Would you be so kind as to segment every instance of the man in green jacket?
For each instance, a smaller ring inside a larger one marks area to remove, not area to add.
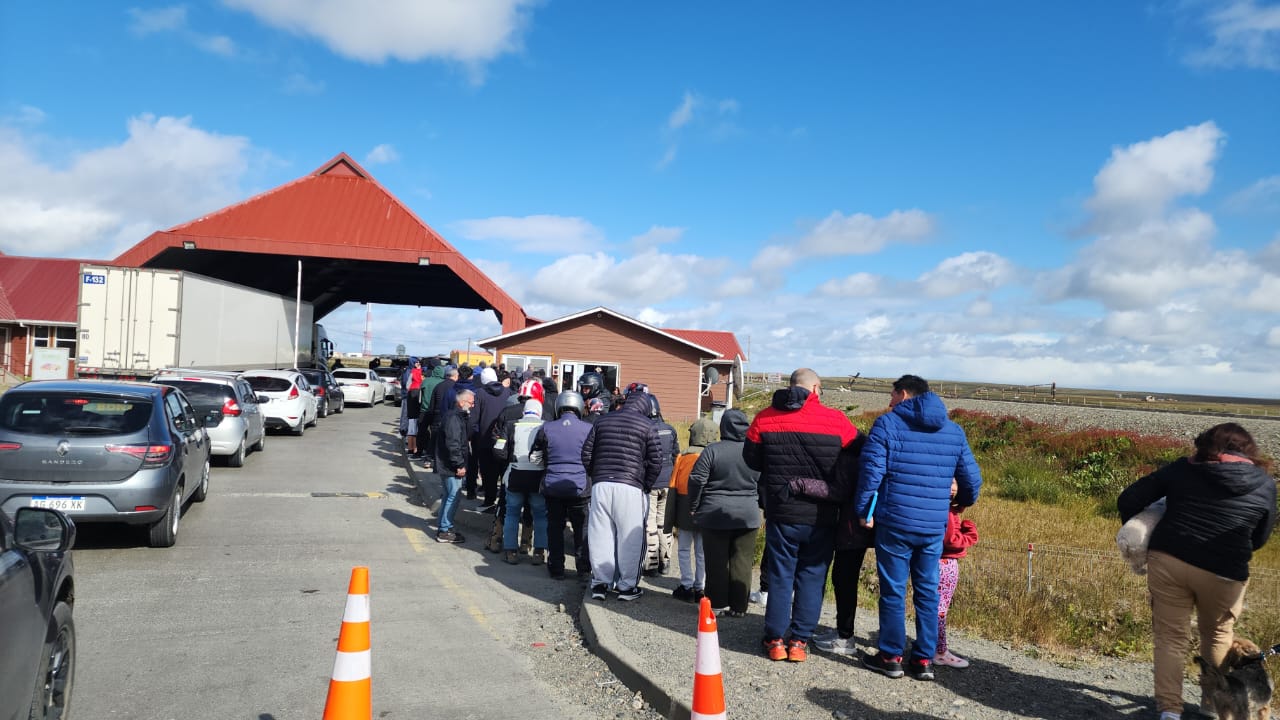
[[[445,374],[445,365],[435,364],[428,376],[423,379],[420,389],[420,415],[418,425],[418,440],[417,445],[427,464],[431,463],[433,445],[431,443],[434,438],[431,430],[432,420],[435,414],[430,406],[432,396],[434,388],[444,380]]]

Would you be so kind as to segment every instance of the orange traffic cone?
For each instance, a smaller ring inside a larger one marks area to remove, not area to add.
[[[698,627],[694,685],[693,692],[691,720],[723,720],[727,717],[718,641],[718,632],[717,623],[708,598],[702,597],[700,605],[700,615]]]
[[[368,567],[361,566],[352,568],[347,600],[337,647],[336,657],[322,720],[372,720],[370,617]]]

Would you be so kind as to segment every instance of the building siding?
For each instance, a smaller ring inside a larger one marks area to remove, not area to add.
[[[696,418],[700,403],[700,364],[703,359],[699,351],[655,333],[648,332],[606,314],[601,313],[551,327],[543,332],[532,330],[511,344],[494,348],[501,364],[505,354],[550,356],[555,367],[564,362],[618,364],[618,385],[623,388],[631,382],[644,382],[659,399],[665,419],[688,421]]]

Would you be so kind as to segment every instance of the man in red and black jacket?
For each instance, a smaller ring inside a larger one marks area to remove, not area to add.
[[[765,499],[767,561],[762,569],[772,591],[765,615],[764,650],[771,660],[803,661],[820,613],[828,568],[833,554],[839,506],[852,492],[855,476],[853,458],[857,430],[842,412],[823,406],[819,400],[820,380],[815,371],[802,367],[791,374],[790,387],[776,391],[770,407],[760,411],[748,430],[742,454],[748,466],[760,472],[761,493]],[[817,483],[824,484],[825,493],[802,494],[799,490]]]

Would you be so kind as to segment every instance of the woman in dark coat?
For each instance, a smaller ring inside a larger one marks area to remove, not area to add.
[[[748,467],[743,458],[743,446],[750,423],[744,413],[734,408],[724,411],[720,424],[721,440],[708,446],[695,463],[688,480],[688,494],[693,523],[702,533],[706,571],[705,594],[719,614],[742,616],[747,611],[756,537],[761,521],[758,493],[759,472]]]
[[[1152,532],[1148,549],[1148,584],[1152,602],[1155,700],[1162,720],[1177,720],[1183,708],[1182,687],[1191,612],[1196,611],[1200,639],[1199,656],[1215,667],[1222,667],[1233,638],[1233,626],[1243,607],[1251,557],[1270,537],[1276,517],[1276,480],[1268,474],[1269,466],[1250,434],[1237,423],[1225,423],[1207,429],[1195,439],[1195,453],[1166,466],[1130,485],[1117,499],[1122,521],[1126,521],[1160,498],[1166,498],[1166,513]],[[1206,700],[1200,710],[1217,714]]]

